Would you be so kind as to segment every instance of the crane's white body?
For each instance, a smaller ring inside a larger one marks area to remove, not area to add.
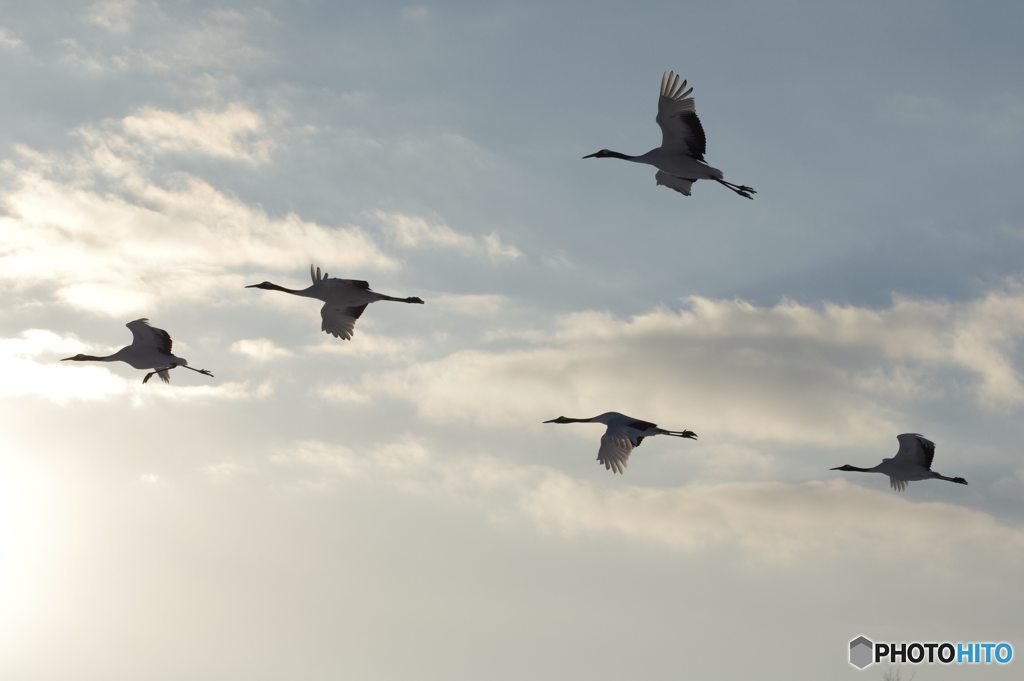
[[[153,370],[143,378],[144,384],[155,372],[165,383],[169,382],[169,370],[181,366],[197,372],[212,376],[208,370],[192,369],[186,359],[172,354],[172,339],[165,330],[150,326],[148,319],[143,318],[129,322],[126,326],[133,334],[133,342],[110,355],[101,357],[81,354],[67,358],[61,361],[77,361],[124,362],[138,370]]]
[[[659,147],[627,160],[656,167],[664,175],[678,179],[686,178],[695,181],[699,179],[722,179],[724,175],[722,171],[685,153],[679,153],[675,150]],[[666,180],[669,178],[660,178]]]
[[[618,412],[607,412],[594,417],[583,419],[576,419],[562,416],[544,423],[556,423],[591,422],[606,424],[606,430],[602,437],[597,459],[606,469],[619,474],[623,473],[632,450],[639,445],[645,437],[656,435],[668,435],[696,439],[696,434],[689,431],[671,431],[660,428],[655,424],[631,417]]]
[[[969,483],[961,477],[947,477],[931,469],[936,444],[920,435],[915,433],[905,433],[897,436],[900,448],[894,457],[885,459],[874,467],[866,469],[848,465],[831,469],[837,470],[880,473],[889,477],[891,487],[895,490],[901,492],[905,491],[909,482],[933,479],[939,479],[965,485]]]
[[[370,290],[368,281],[330,278],[317,267],[310,265],[312,285],[303,290],[290,289],[268,282],[246,287],[285,292],[294,295],[319,300],[325,303],[321,309],[322,329],[325,333],[347,340],[353,338],[355,322],[362,314],[368,304],[383,300],[410,303],[423,304],[423,300],[417,297],[399,298],[386,295]]]
[[[679,76],[670,71],[663,75],[659,97],[656,121],[661,129],[663,138],[661,146],[638,156],[632,156],[604,149],[583,158],[610,157],[655,166],[658,170],[655,176],[656,184],[670,188],[689,196],[693,182],[703,179],[716,181],[744,197],[751,198],[755,191],[750,187],[734,184],[725,180],[723,172],[705,162],[706,136],[695,110],[695,100],[690,96],[692,88],[687,89],[687,81],[679,82]]]

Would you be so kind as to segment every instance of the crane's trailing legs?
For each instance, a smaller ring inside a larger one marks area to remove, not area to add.
[[[380,300],[409,303],[414,304],[424,304],[424,302],[421,298],[417,297],[410,297],[404,298],[394,297],[382,294],[378,294]]]
[[[686,438],[693,439],[697,440],[697,435],[694,431],[685,430],[683,431],[663,431],[664,434]]]
[[[740,195],[751,200],[753,198],[752,194],[757,193],[752,187],[741,185],[737,185],[720,178],[713,178],[718,182]]]
[[[201,369],[196,369],[185,364],[172,364],[170,366],[154,370],[145,375],[143,380],[143,384],[147,383],[152,376],[156,374],[160,374],[162,379],[167,382],[166,372],[179,366],[183,367],[201,374],[213,377],[211,370]]]

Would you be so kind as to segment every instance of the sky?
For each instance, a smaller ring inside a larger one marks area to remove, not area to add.
[[[32,4],[0,0],[0,643],[0,677],[20,681],[363,679],[881,679],[884,668],[856,671],[845,662],[849,639],[1010,641],[1024,656],[1024,466],[1019,437],[1024,408],[1024,106],[1024,5],[1006,2],[437,3],[65,1]],[[652,167],[581,157],[603,148],[639,155],[661,142],[654,118],[661,73],[671,68],[689,79],[708,138],[707,161],[758,192],[752,202],[705,181],[688,198],[655,185]],[[320,333],[317,303],[245,285],[307,286],[309,263],[395,296],[422,296],[426,305],[373,304],[348,343]],[[166,386],[123,364],[59,363],[73,353],[109,354],[131,340],[123,324],[143,316],[173,335],[175,352],[216,377],[178,370]],[[698,441],[647,438],[619,477],[595,463],[601,425],[543,425],[556,416],[586,417],[612,410],[699,434]],[[843,463],[867,467],[894,453],[901,432],[920,432],[937,443],[934,469],[971,483],[915,482],[900,496],[883,476],[830,471]],[[919,668],[916,679],[1014,678],[1022,661],[1006,668]]]

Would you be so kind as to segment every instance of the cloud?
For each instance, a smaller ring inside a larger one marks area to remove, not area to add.
[[[131,30],[137,6],[136,0],[101,0],[89,6],[81,16],[86,23],[103,29],[112,33],[126,33]]]
[[[542,258],[542,263],[547,267],[554,270],[570,270],[575,269],[575,265],[569,257],[565,253],[559,252],[543,255]]]
[[[478,236],[461,233],[454,230],[443,221],[429,221],[421,217],[401,213],[376,210],[370,214],[383,224],[383,230],[389,241],[400,248],[451,250],[467,255],[484,255],[493,261],[516,260],[523,255],[515,245],[505,244],[496,233]]]
[[[369,395],[352,386],[345,384],[331,384],[318,386],[315,390],[315,394],[321,398],[334,402],[348,404],[364,404],[369,403],[371,399]]]
[[[79,128],[73,133],[79,144],[68,152],[48,154],[21,145],[13,159],[0,163],[0,277],[21,290],[33,288],[66,305],[119,318],[130,315],[151,315],[170,299],[176,302],[224,298],[225,290],[236,294],[252,277],[292,271],[303,262],[330,262],[332,268],[372,271],[396,270],[400,261],[384,251],[384,243],[403,249],[431,248],[451,251],[463,257],[505,261],[520,258],[520,252],[494,234],[476,236],[459,233],[440,221],[429,221],[409,214],[373,212],[385,235],[358,225],[322,225],[291,213],[277,217],[226,192],[193,173],[174,169],[178,157],[209,157],[252,165],[270,163],[277,130],[260,114],[237,102],[216,110],[204,109],[176,112],[147,107],[125,117]],[[496,306],[500,297],[476,298],[476,302]]]
[[[274,465],[291,470],[307,488],[328,491],[350,482],[385,485],[406,493],[452,503],[471,504],[501,520],[510,513],[533,524],[537,531],[570,539],[591,536],[613,536],[690,554],[732,554],[767,565],[790,565],[801,562],[840,562],[850,555],[875,556],[877,560],[913,563],[939,574],[973,569],[973,558],[964,558],[998,550],[1001,564],[1024,567],[1024,532],[999,523],[991,515],[949,504],[915,502],[887,491],[874,491],[841,480],[792,484],[774,482],[705,484],[664,487],[633,486],[610,477],[605,485],[578,480],[545,466],[519,466],[493,457],[468,455],[447,451],[441,457],[422,439],[408,436],[365,450],[316,441],[299,441],[270,457]],[[899,536],[893,536],[893,518],[899,518]]]
[[[161,76],[168,88],[178,88],[190,96],[208,89],[211,80],[227,85],[238,83],[234,71],[239,67],[268,62],[270,58],[259,39],[254,39],[253,32],[273,21],[270,13],[261,8],[251,8],[241,11],[232,10],[196,12],[196,8],[156,2],[140,3],[133,0],[102,0],[91,5],[80,14],[82,22],[103,30],[99,35],[81,32],[60,42],[63,63],[72,69],[93,76],[134,73]]]
[[[292,355],[291,351],[277,345],[270,340],[265,338],[260,338],[256,339],[243,339],[236,341],[231,345],[230,350],[235,353],[248,357],[257,361],[263,362]]]
[[[966,567],[964,557],[999,546],[1010,563],[1024,565],[1024,532],[998,523],[988,514],[942,503],[917,503],[887,492],[873,491],[842,481],[795,484],[771,483],[734,483],[662,489],[631,487],[611,490],[597,488],[564,476],[555,476],[539,485],[523,499],[522,508],[546,531],[567,536],[611,533],[689,552],[734,551],[768,563],[791,564],[816,556],[819,560],[850,555],[873,555],[885,560],[923,560],[935,572],[961,570]],[[892,534],[892,518],[899,518],[900,530],[898,539]]]
[[[274,394],[274,384],[272,380],[257,382],[243,381],[201,385],[185,385],[163,386],[159,391],[155,390],[146,391],[147,387],[138,382],[138,387],[132,386],[133,403],[137,406],[144,404],[146,400],[160,400],[176,402],[245,401],[266,399]]]
[[[119,318],[132,313],[154,308],[156,301],[154,294],[110,284],[81,282],[62,286],[56,292],[57,298],[73,307],[84,309],[96,309],[99,304],[103,312],[115,318]]]
[[[121,121],[122,130],[151,152],[199,153],[215,157],[255,164],[268,163],[273,143],[268,136],[265,123],[260,115],[239,103],[235,103],[220,111],[201,110],[179,113],[147,107]]]
[[[21,48],[24,44],[18,36],[12,31],[4,26],[0,25],[0,49],[15,50]]]
[[[500,294],[461,294],[447,293],[432,297],[429,302],[447,312],[474,317],[492,317],[504,312],[511,303],[511,299],[507,296]]]
[[[396,360],[411,360],[423,342],[417,338],[396,338],[383,335],[360,331],[358,342],[341,342],[333,338],[326,338],[318,343],[304,348],[310,352],[355,357],[378,357]]]
[[[1024,290],[1016,281],[974,300],[958,303],[897,297],[884,309],[829,304],[811,307],[786,300],[763,308],[744,301],[692,297],[681,310],[661,308],[623,320],[596,310],[572,314],[559,319],[551,331],[522,335],[520,343],[504,351],[460,350],[444,358],[373,376],[365,385],[367,391],[413,401],[421,417],[431,421],[513,427],[562,414],[585,416],[613,410],[748,442],[771,441],[821,446],[872,437],[880,431],[902,432],[907,418],[902,410],[917,400],[932,399],[950,390],[984,408],[1000,410],[1024,404],[1024,391],[1014,360],[1024,336]]]
[[[43,399],[62,405],[75,401],[97,401],[126,396],[134,406],[142,406],[153,400],[188,402],[265,399],[273,393],[273,383],[228,382],[203,385],[182,384],[177,381],[186,370],[179,369],[171,374],[175,385],[165,386],[154,381],[146,385],[141,384],[141,372],[129,379],[124,378],[107,365],[88,363],[60,363],[62,358],[90,350],[86,342],[72,335],[61,335],[47,329],[29,329],[14,337],[0,338],[0,374],[5,378],[0,383],[0,397],[14,398],[27,397]],[[92,353],[107,354],[117,348],[94,349]]]
[[[0,374],[4,377],[0,384],[0,396],[9,398],[34,397],[46,399],[62,405],[70,401],[101,400],[124,394],[127,390],[125,382],[101,366],[83,366],[80,371],[71,372],[66,365],[60,364],[59,359],[81,352],[82,342],[74,336],[63,336],[45,329],[30,329],[13,338],[0,338]]]
[[[38,285],[68,305],[117,317],[133,313],[151,314],[172,290],[177,301],[220,297],[251,282],[244,279],[242,271],[285,271],[318,257],[340,267],[380,270],[395,269],[397,262],[382,252],[372,236],[359,226],[329,226],[307,221],[296,215],[270,216],[258,206],[251,206],[189,173],[159,171],[161,144],[198,153],[238,154],[243,158],[259,157],[234,132],[247,127],[231,121],[242,111],[232,106],[221,114],[202,112],[163,115],[147,108],[141,115],[78,130],[81,148],[65,155],[47,155],[21,146],[16,160],[0,164],[5,189],[0,193],[0,278],[23,289]],[[215,133],[202,132],[196,124],[210,116],[222,121]]]
[[[232,460],[225,460],[204,465],[201,470],[210,481],[219,484],[223,484],[231,482],[241,477],[253,474],[254,470],[252,466],[241,464]]]

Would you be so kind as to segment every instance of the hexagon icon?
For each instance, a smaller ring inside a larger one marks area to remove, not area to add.
[[[849,646],[849,663],[858,669],[862,670],[873,664],[873,642],[862,635],[850,641]]]

